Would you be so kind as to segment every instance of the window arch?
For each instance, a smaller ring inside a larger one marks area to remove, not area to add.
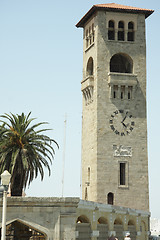
[[[130,41],[134,41],[134,23],[133,22],[129,22],[128,25],[128,33],[127,40]]]
[[[118,40],[123,41],[124,41],[124,22],[123,21],[119,21],[118,26]]]
[[[93,75],[93,59],[94,58],[90,57],[87,64],[87,76]]]
[[[113,20],[110,20],[108,23],[108,40],[115,40],[115,24]]]
[[[82,215],[78,217],[76,223],[89,223],[89,219],[84,215]]]
[[[107,203],[113,205],[114,201],[114,194],[111,192],[109,192],[107,196]]]
[[[98,220],[98,224],[107,224],[108,223],[106,218],[102,217],[101,216]]]
[[[110,72],[128,73],[132,73],[133,71],[133,61],[130,56],[127,55],[122,53],[118,53],[118,54],[113,55],[110,61]]]
[[[114,222],[114,225],[122,225],[122,220],[120,218],[116,218]]]

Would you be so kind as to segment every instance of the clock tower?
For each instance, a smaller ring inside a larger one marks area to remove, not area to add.
[[[144,210],[149,211],[148,171],[147,134],[146,103],[146,51],[145,28],[145,19],[154,12],[152,10],[126,6],[114,3],[94,5],[75,26],[83,28],[83,79],[81,83],[81,88],[83,95],[82,137],[82,198],[86,200]]]

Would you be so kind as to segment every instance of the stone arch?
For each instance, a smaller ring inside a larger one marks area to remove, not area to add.
[[[97,240],[101,240],[105,239],[104,240],[108,239],[108,222],[106,218],[102,217],[100,217],[97,222],[97,230],[99,231],[99,235],[97,239]]]
[[[123,232],[124,231],[123,227],[123,223],[121,219],[120,218],[116,218],[114,222],[114,231],[116,232],[116,236],[118,239],[119,240],[123,240],[124,239]]]
[[[117,224],[123,225],[123,223],[121,219],[120,218],[116,218],[114,222],[114,225],[119,225]]]
[[[10,236],[10,234],[13,235],[15,235],[16,239],[22,239],[20,235],[22,234],[22,230],[23,232],[23,238],[27,239],[27,237],[35,236],[34,237],[35,240],[37,239],[38,240],[40,235],[42,240],[50,240],[48,239],[52,236],[51,235],[50,231],[42,226],[35,223],[22,220],[22,219],[17,218],[6,222],[6,235]],[[1,229],[1,225],[0,223],[0,227]]]
[[[136,225],[134,220],[129,220],[128,223],[128,232],[130,232],[130,236],[132,240],[136,240],[136,236],[137,234],[136,229]]]
[[[77,236],[76,239],[79,240],[86,239],[90,240],[91,238],[91,225],[89,219],[84,215],[82,215],[78,217],[76,223],[76,232]]]
[[[132,58],[128,55],[124,53],[118,53],[116,54],[115,54],[111,57],[110,62],[110,72],[129,73],[133,73],[133,62]]]
[[[78,217],[76,223],[90,223],[89,219],[84,215],[82,215]]]
[[[100,217],[98,220],[98,224],[108,224],[108,220],[105,218],[104,217]]]
[[[93,65],[93,59],[91,56],[88,60],[87,64],[86,75],[89,76],[93,75],[93,70],[94,72]]]

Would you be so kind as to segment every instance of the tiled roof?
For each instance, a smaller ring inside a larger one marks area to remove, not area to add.
[[[154,10],[140,8],[128,6],[114,3],[111,3],[107,4],[101,4],[93,5],[100,8],[106,8],[113,9],[111,8],[116,9],[124,9],[131,10],[146,11],[152,11]]]
[[[113,3],[109,3],[107,4],[101,4],[93,5],[93,6],[84,16],[76,25],[78,27],[83,27],[85,23],[96,11],[101,10],[109,11],[120,12],[137,13],[144,13],[146,18],[151,15],[154,11],[150,9],[139,8],[135,7],[127,6],[119,4]]]

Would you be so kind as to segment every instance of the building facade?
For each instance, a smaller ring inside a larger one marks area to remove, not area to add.
[[[83,28],[83,79],[81,83],[81,88],[83,96],[82,135],[82,198],[86,200],[110,204],[149,211],[148,170],[147,135],[146,102],[146,50],[145,27],[145,20],[153,11],[151,10],[125,6],[113,3],[111,4],[104,4],[94,5],[75,26]]]
[[[149,235],[149,213],[144,211],[114,206],[81,200],[78,198],[48,198],[14,197],[9,197],[7,206],[6,233],[6,240],[20,240],[24,239],[45,240],[80,240],[84,239],[91,240],[105,240],[112,235],[116,235],[119,240],[123,240],[126,232],[130,232],[132,240],[147,240]],[[2,206],[2,200],[0,200],[0,209]],[[1,211],[0,212],[0,219],[2,218]]]

